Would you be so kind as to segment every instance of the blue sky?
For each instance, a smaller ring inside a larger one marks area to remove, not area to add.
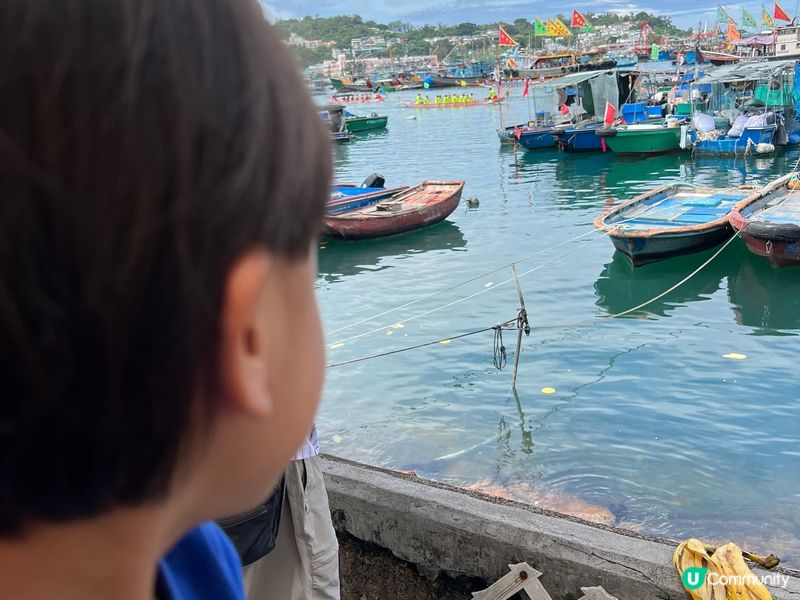
[[[566,14],[573,8],[587,12],[637,12],[641,10],[670,16],[676,24],[682,27],[697,26],[698,22],[707,18],[711,24],[716,16],[716,3],[710,0],[582,0],[573,4],[551,3],[511,0],[286,0],[261,0],[272,17],[288,18],[307,15],[320,16],[331,16],[345,14],[358,14],[365,18],[385,23],[398,19],[416,24],[435,23],[451,24],[468,21],[478,23],[536,16],[547,17],[558,12]],[[731,16],[740,21],[743,7],[748,9],[760,24],[761,3],[748,2],[723,5]],[[780,4],[790,15],[794,14],[796,1],[785,0]],[[768,10],[772,11],[772,0],[767,3]]]

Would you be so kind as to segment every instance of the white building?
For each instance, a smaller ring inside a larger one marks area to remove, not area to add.
[[[776,37],[775,48],[775,56],[781,58],[786,58],[800,55],[800,26],[795,25],[777,28],[775,32]]]

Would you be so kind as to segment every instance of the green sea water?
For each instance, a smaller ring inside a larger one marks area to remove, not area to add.
[[[655,297],[679,282],[715,253],[715,249],[634,269],[593,226],[593,219],[610,204],[669,181],[708,186],[761,185],[788,171],[800,157],[800,150],[779,150],[775,155],[732,159],[695,158],[684,153],[633,159],[604,154],[569,155],[551,151],[528,152],[500,147],[495,130],[502,124],[528,121],[529,108],[516,89],[508,106],[418,110],[398,106],[414,94],[390,95],[385,104],[350,107],[357,114],[389,114],[388,131],[363,135],[334,149],[336,181],[358,183],[373,170],[385,175],[388,185],[413,184],[425,179],[465,179],[464,197],[479,198],[477,210],[462,205],[446,222],[428,229],[382,240],[355,242],[321,241],[317,289],[327,335],[329,362],[339,362],[454,336],[515,318],[519,302],[505,265],[515,260],[533,332],[522,343],[516,396],[510,391],[515,333],[504,334],[510,364],[500,371],[494,366],[492,332],[329,370],[318,425],[324,452],[463,486],[479,483],[528,493],[531,503],[543,496],[575,499],[610,512],[616,525],[675,539],[691,537],[734,541],[753,550],[779,553],[790,566],[800,567],[800,520],[795,509],[800,497],[800,395],[795,374],[800,338],[800,269],[777,269],[747,251],[738,238],[687,283],[628,316],[578,328],[573,325],[622,312]],[[347,326],[500,268],[495,273],[352,327]]]

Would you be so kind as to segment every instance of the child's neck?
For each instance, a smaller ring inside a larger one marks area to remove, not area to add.
[[[153,600],[158,561],[184,532],[175,529],[174,522],[166,518],[164,509],[144,509],[118,511],[95,519],[37,528],[21,539],[0,539],[0,579],[3,589],[2,597],[17,600],[90,600],[112,598],[116,600]]]

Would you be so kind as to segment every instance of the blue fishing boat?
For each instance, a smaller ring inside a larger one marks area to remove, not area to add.
[[[576,152],[597,151],[602,150],[602,138],[596,135],[597,129],[603,126],[602,121],[590,121],[571,127],[554,129],[553,134],[556,146],[561,150],[567,152]]]
[[[670,257],[697,252],[717,245],[733,234],[728,217],[733,209],[747,204],[760,196],[760,192],[751,189],[735,188],[727,189],[701,188],[678,184],[659,186],[650,191],[635,197],[598,216],[595,221],[595,226],[609,235],[616,249],[630,258],[635,267]]]
[[[555,147],[555,139],[553,135],[554,130],[554,126],[538,126],[534,127],[526,127],[515,130],[515,135],[518,143],[528,150],[535,150]]]
[[[690,132],[695,154],[720,156],[727,155],[762,154],[774,152],[775,148],[773,141],[777,127],[776,123],[754,127],[745,127],[740,136],[720,135],[710,138],[705,138],[694,129]]]
[[[399,186],[392,188],[384,188],[385,180],[383,176],[377,173],[371,173],[361,185],[349,184],[340,184],[332,187],[327,204],[327,214],[332,215],[355,210],[390,198],[395,195],[408,189],[408,186]]]

